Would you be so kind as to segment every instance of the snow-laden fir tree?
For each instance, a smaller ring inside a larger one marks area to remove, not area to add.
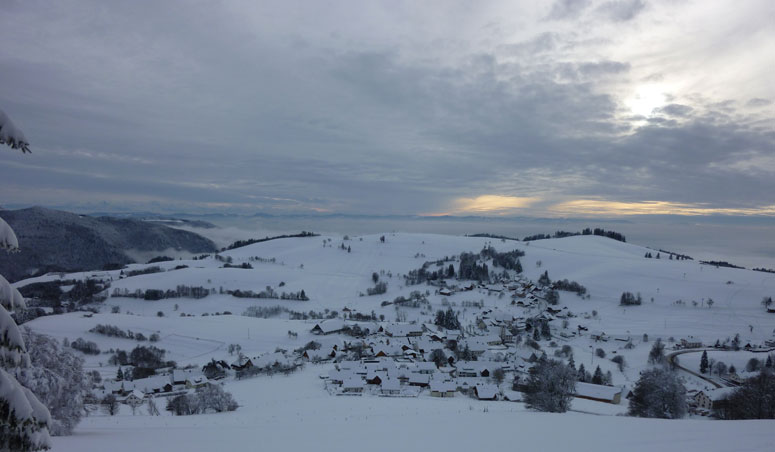
[[[709,368],[709,363],[708,358],[707,351],[703,351],[701,358],[700,364],[700,368],[699,368],[701,373],[707,373]]]
[[[21,333],[9,312],[26,308],[23,297],[4,277],[0,276],[0,451],[21,451],[42,450],[50,447],[49,429],[50,415],[48,410],[29,389],[21,385],[17,379],[22,371],[30,366],[30,360]],[[15,126],[4,112],[0,109],[0,143],[29,153],[29,145],[23,133]],[[0,218],[0,248],[7,252],[18,251],[18,239],[10,226]]]

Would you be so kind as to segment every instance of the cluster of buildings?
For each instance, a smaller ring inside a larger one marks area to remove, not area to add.
[[[530,365],[530,361],[508,346],[511,342],[510,332],[515,326],[525,328],[523,320],[503,312],[491,309],[481,311],[476,322],[485,322],[485,331],[482,335],[466,336],[456,330],[444,330],[432,324],[373,324],[367,337],[348,342],[332,334],[346,330],[347,323],[336,319],[325,320],[315,325],[311,331],[320,335],[320,348],[303,352],[302,357],[312,362],[334,362],[334,367],[324,377],[329,392],[339,395],[361,395],[365,393],[387,397],[416,397],[424,393],[434,397],[452,397],[463,394],[482,400],[521,400],[521,394],[510,389],[514,380],[525,378]],[[617,404],[621,401],[621,388],[579,382],[577,397]],[[506,337],[503,331],[510,331]]]
[[[136,399],[141,399],[156,395],[174,395],[185,392],[190,389],[195,389],[207,385],[210,381],[199,369],[177,369],[166,375],[159,375],[140,379],[115,381],[111,380],[104,380],[102,389],[98,389],[94,394],[101,399],[110,394],[114,395],[121,402],[131,404]]]

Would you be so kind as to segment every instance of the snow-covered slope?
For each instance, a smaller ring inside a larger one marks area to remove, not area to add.
[[[394,321],[400,311],[382,303],[415,291],[428,292],[429,307],[401,309],[407,321],[430,322],[436,310],[451,304],[465,323],[472,323],[482,310],[471,306],[474,301],[524,318],[539,313],[535,308],[514,306],[511,297],[482,288],[443,297],[429,284],[406,286],[403,275],[429,262],[492,246],[499,251],[521,250],[524,276],[535,281],[545,270],[551,279],[574,280],[588,288],[589,298],[562,291],[559,304],[576,315],[551,323],[558,346],[571,345],[578,364],[613,372],[613,384],[630,386],[645,366],[650,343],[642,343],[642,336],[698,340],[708,344],[740,334],[743,343],[761,344],[774,338],[775,316],[762,309],[761,298],[775,294],[775,274],[706,266],[694,261],[644,258],[646,248],[592,235],[530,242],[425,234],[386,234],[384,244],[378,234],[360,237],[323,236],[272,240],[221,253],[220,259],[180,260],[155,264],[169,271],[122,278],[119,271],[64,274],[63,279],[94,277],[112,279],[111,293],[174,289],[179,285],[206,287],[214,294],[201,299],[174,298],[155,301],[111,296],[98,314],[88,317],[79,312],[39,318],[27,324],[31,329],[60,338],[95,340],[102,350],[117,348],[129,350],[138,343],[129,339],[109,338],[87,331],[97,324],[108,324],[148,335],[157,331],[167,359],[199,366],[213,358],[233,361],[227,350],[228,344],[239,344],[246,355],[255,356],[280,349],[293,350],[318,337],[311,334],[312,320],[289,320],[287,312],[269,320],[240,316],[249,306],[280,307],[299,312],[341,311],[345,307]],[[514,442],[512,426],[525,426],[525,432],[570,432],[568,438],[553,435],[545,449],[534,438],[518,440],[545,450],[564,450],[577,443],[584,450],[635,449],[634,442],[646,449],[684,450],[689,439],[700,450],[729,450],[730,443],[720,441],[727,433],[745,431],[733,443],[755,451],[774,440],[766,423],[713,423],[701,421],[657,421],[576,414],[550,415],[526,412],[520,403],[481,403],[461,397],[449,401],[432,399],[338,398],[326,393],[316,375],[327,372],[331,365],[311,366],[291,377],[262,377],[226,384],[243,406],[233,414],[157,419],[147,417],[89,418],[75,437],[55,440],[60,450],[100,449],[106,440],[119,442],[141,431],[148,447],[187,443],[186,451],[215,444],[243,444],[256,427],[265,444],[300,449],[318,441],[349,451],[377,436],[383,426],[405,432],[410,436],[383,435],[376,450],[394,450],[433,435],[449,450],[505,446]],[[305,291],[310,301],[238,298],[220,291],[237,290],[260,292],[268,286],[278,292]],[[566,338],[559,334],[576,332],[578,326],[603,331],[613,338],[632,339],[634,349],[625,349],[623,341],[594,342],[587,332]],[[575,409],[609,415],[627,411],[624,405],[611,408],[595,402],[576,401]],[[114,377],[117,368],[106,363],[109,355],[86,356],[88,368],[100,370],[104,377]],[[361,296],[373,283],[373,272],[389,285],[385,295]],[[644,301],[641,306],[618,306],[623,291],[640,293]],[[463,427],[485,442],[453,440]],[[610,358],[618,354],[625,356],[628,366],[620,373]],[[708,384],[686,374],[687,384],[700,390]],[[17,288],[32,282],[59,279],[55,274],[16,283]],[[228,258],[233,266],[248,262],[253,268],[223,268]],[[292,434],[301,424],[307,427],[304,435]],[[594,355],[597,347],[607,352],[605,359]],[[695,367],[695,357],[687,355],[685,362]],[[447,268],[449,261],[438,267],[431,263],[430,270]],[[125,272],[150,266],[132,265]],[[357,436],[343,433],[350,425]],[[335,442],[348,436],[344,446]],[[170,434],[160,426],[173,427]],[[627,438],[615,433],[626,430]]]

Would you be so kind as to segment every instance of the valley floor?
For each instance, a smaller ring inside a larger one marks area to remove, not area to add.
[[[506,402],[479,402],[463,396],[447,399],[439,399],[422,396],[418,398],[340,397],[329,395],[317,375],[329,366],[309,366],[303,371],[288,377],[276,376],[229,382],[225,388],[233,393],[242,406],[233,413],[175,417],[164,414],[158,417],[147,416],[143,406],[134,417],[126,406],[118,416],[110,417],[98,412],[83,420],[73,436],[54,438],[54,451],[125,451],[180,450],[188,452],[222,450],[271,450],[304,451],[315,450],[364,451],[435,450],[446,451],[512,450],[561,451],[725,451],[766,451],[775,449],[775,423],[771,421],[734,421],[686,420],[670,421],[577,413],[555,414],[531,412],[520,403]],[[575,400],[574,409],[620,410],[625,407]]]

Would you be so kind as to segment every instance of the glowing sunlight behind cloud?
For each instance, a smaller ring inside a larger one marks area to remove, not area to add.
[[[570,216],[603,215],[617,216],[622,215],[775,215],[775,205],[765,206],[757,208],[708,208],[698,205],[660,201],[626,202],[622,202],[588,199],[563,202],[549,207],[549,211],[556,215]]]
[[[498,214],[511,213],[516,209],[521,209],[529,207],[539,200],[539,198],[531,197],[520,197],[496,195],[483,195],[473,198],[459,198],[453,201],[453,206],[451,211],[434,215],[469,214],[483,214],[494,213]]]

